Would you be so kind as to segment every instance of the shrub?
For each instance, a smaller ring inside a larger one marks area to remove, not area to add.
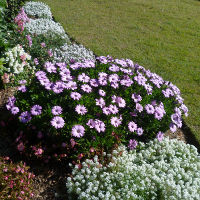
[[[73,44],[69,45],[68,44],[64,44],[63,46],[54,50],[54,55],[53,57],[55,62],[61,62],[70,63],[71,60],[73,60],[77,62],[80,62],[84,60],[95,60],[95,56],[94,56],[93,52],[87,49],[82,45]]]
[[[34,65],[32,68],[31,63],[31,56],[25,52],[23,48],[19,45],[17,45],[17,46],[11,49],[7,52],[5,54],[5,64],[1,66],[0,67],[0,75],[3,77],[1,77],[4,84],[18,85],[18,81],[22,79],[26,79],[30,78],[31,74],[33,74],[35,69]]]
[[[53,21],[49,19],[45,19],[42,18],[38,19],[30,19],[29,22],[24,25],[25,28],[28,33],[32,35],[45,35],[47,38],[50,35],[56,35],[58,38],[58,35],[61,39],[65,39],[68,43],[69,42],[69,38],[68,37],[65,33],[64,29],[63,28],[60,24]]]
[[[38,71],[30,85],[23,86],[24,90],[19,91],[15,98],[11,98],[8,102],[7,107],[11,110],[17,107],[20,121],[24,127],[33,125],[37,131],[43,132],[43,140],[37,138],[37,133],[32,133],[24,134],[26,139],[30,142],[29,147],[38,144],[44,145],[46,150],[51,149],[52,145],[61,147],[61,143],[65,143],[64,151],[72,151],[69,156],[81,154],[87,156],[89,149],[93,148],[97,151],[104,150],[111,150],[114,145],[122,142],[129,146],[131,149],[137,147],[137,141],[147,141],[155,137],[162,138],[164,132],[170,128],[173,131],[182,126],[181,114],[188,112],[187,108],[183,103],[179,89],[171,83],[165,81],[159,76],[128,60],[113,59],[109,57],[100,57],[96,63],[89,61],[82,63],[76,63],[72,64],[68,67],[63,63],[54,64],[50,62],[45,63],[43,71]]]
[[[87,160],[82,163],[81,167],[77,165],[73,168],[72,177],[68,177],[66,186],[71,197],[71,199],[92,200],[102,199],[109,200],[115,200],[146,199],[153,200],[151,199],[175,200],[179,199],[186,200],[200,199],[200,159],[197,150],[194,146],[175,140],[170,140],[166,138],[161,142],[155,140],[145,145],[141,143],[142,149],[138,152],[135,150],[128,152],[124,146],[120,146],[117,150],[113,151],[112,157],[108,154],[104,156],[104,160],[109,158],[109,162],[102,161],[95,156],[93,160]]]
[[[1,199],[8,200],[8,199],[17,200],[28,200],[33,198],[32,187],[32,180],[35,176],[27,170],[30,169],[23,163],[22,162],[17,164],[13,163],[8,157],[0,157],[0,195]]]
[[[27,2],[23,7],[27,15],[31,17],[38,18],[45,18],[52,19],[52,14],[49,7],[44,3],[40,2]]]

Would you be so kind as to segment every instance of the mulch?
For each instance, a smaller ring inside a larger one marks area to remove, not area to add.
[[[67,178],[70,173],[70,168],[68,167],[68,163],[44,163],[35,161],[25,160],[28,166],[30,166],[30,171],[34,173],[35,175],[33,186],[34,194],[34,200],[67,200],[68,198],[67,191],[65,186]],[[12,143],[12,139],[5,131],[5,129],[1,129],[0,125],[0,156],[9,156],[15,160],[13,161],[19,161],[23,158],[16,154],[18,152],[13,148]],[[189,128],[188,128],[183,121],[183,128],[177,130],[174,134],[170,130],[165,133],[165,135],[172,139],[176,139],[184,141],[185,143],[194,144],[200,151],[200,145],[195,139]],[[8,118],[9,114],[5,109],[5,104],[8,98],[13,95],[17,88],[8,88],[4,90],[0,90],[0,121]]]

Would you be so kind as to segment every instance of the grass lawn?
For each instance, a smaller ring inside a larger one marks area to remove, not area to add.
[[[200,1],[194,0],[100,0],[41,0],[49,5],[56,20],[61,23],[69,35],[77,41],[93,51],[97,55],[110,55],[116,58],[129,58],[163,77],[165,80],[169,80],[179,87],[185,100],[185,104],[189,107],[189,117],[185,119],[186,123],[194,134],[197,140],[200,142],[200,14]]]

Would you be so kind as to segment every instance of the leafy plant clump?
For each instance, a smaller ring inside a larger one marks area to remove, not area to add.
[[[34,176],[32,173],[28,172],[28,167],[24,164],[26,163],[20,163],[16,164],[11,161],[9,157],[0,157],[0,195],[1,199],[8,200],[10,199],[15,200],[26,200],[33,199],[34,193],[33,195],[32,187],[32,183]]]
[[[52,151],[52,146],[61,148],[69,157],[77,156],[80,158],[87,155],[90,149],[95,149],[93,151],[110,150],[117,144],[122,142],[129,146],[130,150],[136,148],[138,141],[147,141],[156,137],[160,140],[163,136],[163,133],[170,128],[173,131],[182,126],[182,121],[181,117],[183,113],[187,115],[188,109],[183,103],[179,90],[176,86],[169,82],[165,81],[159,76],[134,63],[130,60],[116,59],[115,60],[110,57],[99,57],[96,63],[89,61],[82,63],[75,63],[68,66],[64,63],[58,63],[54,64],[50,62],[45,63],[42,70],[35,73],[35,77],[29,85],[22,84],[16,96],[9,99],[7,106],[11,113],[19,117],[19,121],[28,129],[29,133],[25,133],[20,142],[26,141],[26,144],[29,148],[35,145],[43,149],[43,153]],[[34,132],[31,134],[29,128],[33,126]],[[34,131],[39,131],[41,137],[38,138],[38,134]]]
[[[50,9],[45,3],[39,2],[26,2],[24,6],[23,7],[25,11],[29,17],[40,18],[45,18],[52,19],[52,14]]]
[[[181,199],[184,200],[200,198],[200,159],[197,150],[194,146],[187,144],[177,140],[170,140],[166,138],[161,142],[154,140],[147,144],[140,144],[141,150],[137,151],[135,150],[128,152],[124,146],[120,146],[118,149],[113,151],[112,155],[104,153],[104,159],[96,156],[91,160],[87,160],[80,165],[73,166],[72,176],[68,178],[66,185],[69,193],[70,199],[75,199],[84,200],[89,199],[96,200],[100,199],[111,200],[137,200],[141,199],[150,200],[154,199],[173,200]]]

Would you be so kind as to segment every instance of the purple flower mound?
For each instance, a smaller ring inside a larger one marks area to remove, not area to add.
[[[164,132],[170,128],[173,132],[182,126],[182,115],[188,116],[188,109],[184,104],[179,89],[170,82],[164,80],[158,75],[137,64],[128,59],[114,59],[109,56],[106,57],[102,56],[97,58],[95,63],[91,61],[86,61],[82,63],[74,62],[68,66],[64,63],[56,63],[46,62],[42,70],[35,73],[35,79],[28,85],[26,85],[26,92],[21,88],[15,98],[9,98],[7,105],[7,109],[11,111],[14,116],[18,115],[21,122],[30,124],[36,126],[38,130],[43,131],[44,136],[49,137],[56,134],[57,137],[61,136],[62,141],[70,146],[73,139],[76,154],[83,153],[92,148],[111,149],[115,143],[123,142],[131,149],[135,148],[139,141],[147,141],[156,137],[161,142]]]

